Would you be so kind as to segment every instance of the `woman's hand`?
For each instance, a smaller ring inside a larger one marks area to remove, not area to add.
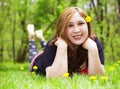
[[[62,38],[58,37],[57,41],[55,43],[56,46],[62,48],[67,48],[67,44]]]
[[[83,45],[83,49],[84,48],[89,51],[92,50],[96,49],[97,47],[96,43],[90,38],[86,38],[88,39],[83,43],[82,47]]]

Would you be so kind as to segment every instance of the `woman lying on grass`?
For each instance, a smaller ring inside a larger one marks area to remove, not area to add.
[[[31,68],[31,72],[35,70],[36,74],[41,74],[46,76],[46,78],[52,78],[59,77],[66,73],[68,73],[71,75],[74,73],[79,73],[79,74],[83,73],[91,75],[102,74],[104,74],[104,69],[103,64],[104,66],[104,60],[103,49],[102,45],[94,34],[91,33],[90,22],[91,19],[81,8],[77,7],[70,7],[66,9],[65,9],[61,15],[59,16],[56,27],[56,32],[52,39],[45,45],[44,46],[44,41],[43,36],[41,40],[39,36],[40,35],[39,32],[36,34],[38,38],[39,38],[44,49],[42,53],[38,53],[34,42],[34,26],[30,25],[28,25],[29,39],[30,52]],[[37,66],[37,70],[34,69],[33,66]]]

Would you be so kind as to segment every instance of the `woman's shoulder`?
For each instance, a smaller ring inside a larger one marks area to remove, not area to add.
[[[104,48],[103,47],[103,46],[100,40],[96,37],[95,37],[94,41],[95,41],[99,50]]]
[[[100,40],[98,38],[95,34],[91,34],[90,37],[90,38],[96,42],[96,43],[100,43],[101,44]]]
[[[53,43],[51,43],[51,40],[49,40],[46,45],[47,48],[56,48],[56,45]]]
[[[48,53],[56,51],[57,47],[56,45],[52,44],[49,43],[52,41],[48,41],[44,49],[45,50],[43,51]]]

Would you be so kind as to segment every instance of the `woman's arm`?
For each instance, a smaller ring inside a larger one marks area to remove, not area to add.
[[[54,61],[52,65],[46,68],[46,78],[53,78],[61,76],[65,73],[68,72],[68,66],[67,57],[68,59],[67,54],[67,45],[65,41],[64,42],[61,38],[57,38],[59,39],[55,42],[55,44],[57,47],[56,55]]]
[[[100,61],[99,54],[98,53],[98,49],[96,43],[91,39],[89,38],[84,42],[83,47],[88,50],[88,74],[92,75],[99,74],[104,74],[104,68]]]

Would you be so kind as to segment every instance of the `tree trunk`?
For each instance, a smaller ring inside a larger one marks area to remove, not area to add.
[[[117,13],[119,20],[120,18],[120,0],[117,0],[117,4],[118,4],[117,9]]]
[[[28,37],[27,35],[26,32],[27,34],[25,24],[25,20],[21,20],[21,24],[23,31],[23,35],[21,39],[21,44],[17,52],[17,57],[16,61],[20,63],[24,62],[26,59],[26,55],[28,52],[28,39],[27,41]]]
[[[23,31],[23,35],[21,37],[21,43],[19,47],[17,52],[17,56],[16,61],[20,63],[24,62],[26,59],[26,55],[28,52],[28,36],[26,28],[26,24],[27,12],[27,7],[28,1],[25,1],[23,6],[25,6],[23,10],[20,11],[22,12],[18,12],[20,18],[20,22],[21,30]]]
[[[3,56],[4,46],[3,40],[4,40],[2,32],[3,30],[3,28],[5,21],[6,18],[4,14],[5,13],[4,8],[4,2],[1,1],[0,4],[1,2],[0,10],[2,14],[1,13],[2,20],[0,22],[0,37],[1,35],[0,40],[0,62],[4,61],[3,60]]]
[[[71,4],[70,2],[71,5],[76,5],[78,1],[79,0],[71,0]]]
[[[97,11],[97,7],[95,5],[94,0],[91,0],[91,2],[93,6],[94,12],[96,16],[97,22],[99,22],[99,16]]]
[[[99,24],[103,21],[104,17],[104,12],[103,14],[104,11],[103,7],[102,9],[103,5],[101,1],[100,3],[100,0],[97,0],[97,5],[95,6],[94,0],[91,0],[91,2],[93,6],[96,17],[97,20],[97,24]],[[104,26],[100,25],[100,33],[102,36],[103,32],[103,27]],[[104,45],[104,39],[101,35],[100,39],[103,45]]]
[[[15,18],[16,14],[14,13],[13,23],[12,36],[12,51],[14,64],[16,62],[15,59],[16,59],[15,56],[15,31],[16,27],[15,29],[16,21],[15,19],[17,18]]]
[[[0,49],[0,62],[4,61],[3,60],[3,53],[4,47],[2,42]]]
[[[115,61],[114,50],[113,42],[114,38],[114,36],[113,36],[110,42],[111,49],[112,53],[112,60]]]
[[[26,55],[28,52],[28,45],[24,44],[21,44],[21,45],[18,50],[17,55],[17,60],[15,60],[19,63],[23,63],[26,59]]]

